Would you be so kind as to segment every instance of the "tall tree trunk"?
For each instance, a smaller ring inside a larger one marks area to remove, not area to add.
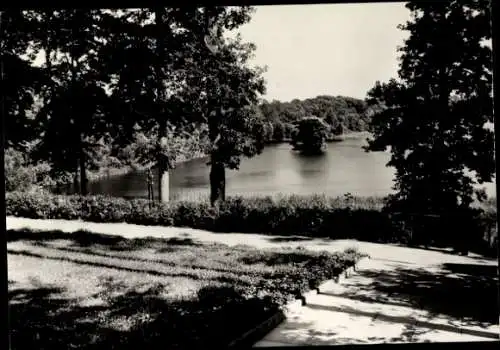
[[[81,136],[79,144],[80,146],[79,154],[80,153],[79,157],[80,179],[80,194],[84,196],[88,194],[87,184],[86,163],[86,158],[85,151],[83,147],[83,140]]]
[[[226,183],[225,174],[225,167],[223,163],[217,160],[217,156],[212,153],[211,160],[210,183],[210,201],[212,206],[214,206],[220,202],[225,200]]]
[[[158,109],[158,115],[156,116],[159,123],[159,128],[157,144],[158,145],[157,156],[158,178],[158,198],[160,202],[168,202],[169,198],[169,187],[168,160],[162,152],[162,141],[164,141],[166,136],[166,112],[164,107],[166,100],[166,87],[164,86],[165,76],[163,69],[163,65],[165,52],[165,39],[164,37],[169,29],[165,29],[165,18],[166,12],[164,7],[155,7],[155,20],[157,28],[156,49],[156,58],[155,71],[157,83],[156,94]]]
[[[47,73],[49,80],[49,93],[53,91],[51,91],[52,83],[52,75],[51,77],[52,69],[51,61],[52,47],[50,39],[51,33],[51,24],[52,16],[53,12],[50,10],[46,10],[45,13],[46,36],[43,45],[44,45],[45,57],[45,61]]]
[[[225,201],[225,167],[224,163],[221,159],[221,153],[220,144],[222,136],[216,121],[209,124],[209,138],[212,142],[211,159],[210,163],[211,167],[209,178],[210,182],[210,202],[212,206],[214,206],[221,201]],[[213,112],[208,111],[208,116],[218,112],[212,111]]]
[[[157,166],[158,168],[158,198],[160,202],[169,202],[169,161],[167,157],[163,154],[162,149],[162,140],[166,140],[166,126],[165,119],[161,118],[159,123],[160,127],[158,138]]]
[[[2,174],[5,174],[5,144],[6,146],[5,137],[5,120],[3,116],[7,117],[7,112],[5,106],[5,96],[3,93],[0,97],[0,112],[2,113],[2,117],[0,121],[0,146],[2,147],[2,151],[0,157],[0,170]],[[5,204],[6,196],[6,184],[5,179],[0,182],[0,192],[2,197],[1,199]],[[0,80],[3,84],[5,78],[4,73],[4,61],[2,58],[0,61]],[[9,322],[9,317],[7,305],[5,302],[4,307],[3,315],[4,322]],[[7,252],[7,245],[2,245],[2,249],[1,253],[6,262]],[[3,348],[8,348],[11,342],[6,336],[2,342],[4,344]],[[6,217],[3,214],[0,219],[2,227],[7,227]],[[3,16],[4,12],[0,12],[0,29],[3,35]],[[5,269],[5,274],[4,281],[7,276],[7,269]],[[5,285],[4,290],[7,289]]]
[[[77,165],[74,170],[73,177],[73,193],[77,194],[80,193],[79,178],[78,171],[79,167]]]
[[[45,69],[47,76],[47,81],[48,85],[44,95],[43,94],[44,100],[44,105],[48,104],[51,96],[52,98],[53,89],[52,72],[52,68],[51,55],[53,51],[53,44],[51,40],[52,31],[51,27],[52,23],[51,23],[53,15],[53,11],[49,10],[45,10],[44,15],[45,26],[46,34],[43,41],[43,48],[45,56],[45,65],[46,65]]]
[[[83,137],[81,130],[81,123],[83,122],[78,110],[75,108],[77,96],[76,95],[76,74],[77,68],[75,64],[76,62],[72,54],[70,63],[71,65],[71,89],[73,89],[72,99],[71,104],[71,118],[73,118],[74,125],[78,128],[73,136],[78,138],[77,143],[77,153],[75,156],[78,158],[77,163],[77,174],[79,168],[79,174],[80,178],[79,185],[79,191],[81,195],[87,195],[86,186],[86,174],[85,167],[86,163],[84,150]]]

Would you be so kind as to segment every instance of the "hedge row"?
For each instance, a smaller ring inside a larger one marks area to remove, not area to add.
[[[389,218],[380,211],[381,204],[369,199],[361,203],[355,203],[355,200],[345,200],[319,196],[305,197],[294,196],[278,199],[269,197],[251,198],[230,198],[217,208],[213,208],[207,202],[185,202],[155,203],[151,206],[147,200],[139,199],[130,200],[105,196],[67,196],[47,194],[10,192],[6,194],[6,205],[7,215],[40,219],[80,219],[86,221],[106,223],[111,222],[125,222],[133,224],[188,227],[223,232],[231,232],[264,233],[286,235],[307,235],[317,237],[346,238],[354,237],[363,238],[373,237],[387,232],[391,225]]]
[[[206,202],[187,202],[153,203],[140,199],[131,200],[106,196],[65,196],[49,194],[12,192],[6,194],[6,205],[7,215],[40,219],[80,219],[86,221],[105,223],[120,222],[143,225],[153,225],[187,227],[222,232],[258,233],[284,235],[301,235],[315,237],[326,237],[336,239],[355,239],[385,242],[401,242],[407,240],[407,234],[400,224],[386,212],[382,211],[383,203],[382,198],[331,198],[323,196],[292,196],[280,198],[263,197],[253,198],[232,197],[216,208],[212,207]],[[488,210],[482,214],[481,221],[483,231],[495,227],[496,211]]]
[[[348,268],[355,265],[361,258],[367,255],[354,249],[347,249],[342,252],[331,253],[325,252],[288,252],[279,254],[273,253],[263,253],[261,257],[257,257],[253,253],[253,257],[258,259],[258,263],[263,263],[269,265],[273,265],[277,264],[276,257],[280,257],[279,265],[288,267],[284,269],[279,267],[273,274],[259,274],[259,277],[249,283],[243,283],[233,282],[233,285],[244,288],[240,289],[244,294],[251,296],[264,296],[269,297],[275,302],[282,306],[293,297],[313,289],[318,288],[320,284],[327,280],[335,278]]]

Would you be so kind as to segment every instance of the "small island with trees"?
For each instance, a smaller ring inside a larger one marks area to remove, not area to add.
[[[321,119],[317,117],[305,117],[296,122],[296,129],[293,130],[291,142],[295,149],[306,155],[316,155],[324,153],[326,150],[326,142],[329,128],[327,124]]]

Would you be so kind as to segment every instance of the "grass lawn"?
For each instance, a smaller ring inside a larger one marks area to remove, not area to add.
[[[220,244],[200,244],[185,238],[157,239],[132,239],[94,234],[82,231],[71,234],[60,232],[35,232],[24,230],[8,232],[8,257],[10,320],[12,349],[34,348],[39,349],[108,349],[146,345],[150,348],[178,348],[216,346],[224,346],[273,314],[299,291],[303,291],[333,276],[359,258],[360,254],[353,250],[332,254],[295,250],[259,250],[244,246],[230,247]]]

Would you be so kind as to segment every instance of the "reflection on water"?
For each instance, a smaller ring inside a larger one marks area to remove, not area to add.
[[[330,144],[328,150],[325,154],[317,156],[304,156],[292,150],[291,146],[284,144],[267,146],[263,153],[250,159],[243,159],[239,170],[228,170],[227,175],[227,195],[269,195],[281,193],[307,194],[320,193],[332,196],[338,196],[349,192],[361,196],[383,196],[392,191],[394,170],[385,166],[389,159],[389,154],[382,152],[365,152],[361,147],[365,141],[352,139]],[[209,168],[206,157],[180,164],[170,174],[170,193],[173,198],[193,198],[193,194],[209,194]],[[102,180],[89,185],[91,193],[102,193],[118,196],[147,198],[147,186],[145,173],[138,172]],[[496,195],[495,183],[485,184],[489,195]]]

